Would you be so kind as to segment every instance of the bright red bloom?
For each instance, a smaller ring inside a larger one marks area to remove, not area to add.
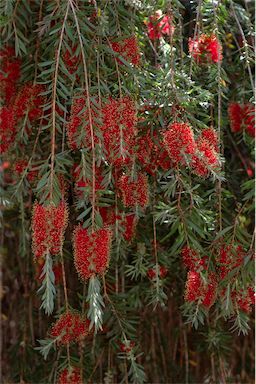
[[[60,316],[60,317],[51,328],[50,335],[53,338],[58,338],[57,343],[63,345],[67,344],[71,342],[78,342],[89,334],[89,329],[90,321],[82,316],[78,313],[74,312],[70,312],[68,311]]]
[[[18,81],[20,77],[20,67],[21,65],[20,60],[15,57],[15,50],[10,47],[4,47],[0,52],[0,77],[1,93],[3,94],[5,103],[8,104],[12,101],[11,100],[15,95]]]
[[[157,271],[156,268],[157,267],[148,269],[147,274],[150,280],[155,280],[157,275]],[[159,278],[163,278],[167,275],[168,271],[168,269],[163,266],[159,266],[159,270],[158,274]]]
[[[91,130],[89,122],[89,112],[86,95],[81,95],[81,96],[73,98],[72,103],[70,117],[69,121],[67,125],[67,132],[69,145],[71,149],[91,148]],[[97,143],[99,142],[97,135],[95,133],[95,129],[99,129],[99,121],[101,114],[99,106],[95,107],[99,101],[95,100],[95,103],[90,102],[90,109],[94,134],[94,142]]]
[[[43,111],[44,97],[39,94],[44,91],[44,87],[40,84],[36,84],[34,85],[30,83],[26,83],[19,92],[14,102],[14,110],[16,119],[18,120],[25,117],[27,115],[30,121],[33,122],[42,117]]]
[[[56,208],[53,204],[46,206],[40,205],[37,201],[34,205],[32,219],[32,246],[33,252],[36,258],[40,258],[44,256],[49,252],[52,256],[60,253],[63,244],[64,238],[64,234],[67,224],[68,212],[66,203],[62,201]]]
[[[204,288],[203,296],[202,301],[202,305],[206,307],[206,308],[210,308],[214,303],[216,299],[217,293],[217,279],[215,274],[213,273],[209,273],[208,278],[208,280],[207,284]]]
[[[0,108],[0,151],[2,154],[8,151],[10,147],[14,142],[16,137],[17,131],[15,117],[14,113],[13,108],[3,106],[5,107]]]
[[[201,277],[199,273],[194,271],[189,271],[187,275],[186,289],[185,292],[185,301],[192,302],[196,301],[200,298],[201,294],[202,282]]]
[[[115,225],[115,224],[118,219],[119,223],[119,224],[122,228],[122,234],[125,240],[128,242],[132,241],[133,237],[134,237],[137,223],[137,219],[135,215],[133,214],[126,214],[121,212],[118,214],[116,214],[115,209],[115,207],[101,207],[99,210],[101,216],[103,221],[104,226],[110,226]]]
[[[90,233],[88,229],[85,229],[78,225],[74,232],[73,246],[74,244],[74,260],[76,269],[78,273],[83,280],[87,280],[88,279],[96,274],[103,275],[108,267],[110,259],[110,255],[112,235],[112,231],[108,228],[103,228]]]
[[[69,371],[66,367],[64,370],[62,370],[58,378],[57,384],[82,384],[82,379],[80,373],[80,369],[77,367],[70,367],[70,369]]]
[[[157,10],[154,15],[150,16],[149,19],[150,21],[147,23],[148,35],[151,40],[157,40],[164,35],[170,36],[173,35],[175,29],[172,23],[172,19],[171,16],[165,15],[163,15],[161,10]]]
[[[218,139],[217,132],[212,128],[207,128],[203,130],[202,130],[199,141],[201,139],[207,140],[206,141],[211,145],[212,145],[216,152],[218,151]]]
[[[245,104],[243,108],[244,118],[244,125],[245,129],[249,135],[255,138],[255,106],[252,104],[249,103]]]
[[[103,123],[102,130],[107,159],[112,165],[121,166],[130,163],[132,158],[135,141],[135,137],[137,133],[136,125],[137,121],[135,103],[128,97],[116,100],[110,98],[102,109],[103,117]]]
[[[117,42],[112,42],[111,45],[113,51],[117,53],[122,57],[128,62],[132,63],[135,66],[139,65],[140,61],[140,54],[137,40],[135,36],[130,37]],[[123,64],[121,60],[117,59],[120,64]]]
[[[243,112],[243,108],[237,103],[230,103],[228,108],[228,112],[230,123],[232,133],[233,132],[239,132],[241,129],[242,131]]]
[[[222,279],[226,277],[226,275],[234,269],[242,265],[244,257],[244,252],[241,246],[237,246],[237,247],[230,245],[222,245],[219,250],[219,254],[217,260],[217,261],[219,265],[220,278]]]
[[[198,63],[211,62],[216,63],[221,61],[223,57],[222,54],[222,48],[221,44],[217,38],[218,37],[214,34],[209,35],[203,34],[201,34],[199,38],[194,39],[190,38],[189,41],[189,51],[191,55],[196,61]]]
[[[194,139],[194,135],[192,129],[188,124],[184,123],[172,123],[168,128],[163,134],[163,138],[164,144],[166,148],[173,163],[177,165],[180,163],[185,164],[184,155],[194,155],[196,148],[196,144]]]
[[[182,249],[181,253],[184,265],[189,269],[192,271],[196,271],[198,272],[201,270],[206,270],[207,268],[207,257],[205,257],[201,258],[198,252],[187,246],[186,246]]]
[[[121,176],[117,186],[120,190],[122,201],[125,207],[134,207],[139,206],[143,208],[147,206],[149,201],[148,179],[146,175],[142,173],[138,173],[136,181],[131,180],[130,176],[126,175]]]
[[[128,242],[132,241],[135,235],[136,226],[137,224],[137,220],[136,216],[132,214],[128,214],[127,216],[126,214],[121,224],[123,225],[124,229],[123,235],[124,239]]]
[[[252,310],[252,306],[255,305],[255,297],[253,301],[252,300],[250,288],[247,288],[249,289],[238,291],[240,292],[233,292],[233,296],[232,294],[234,300],[237,304],[240,310],[246,313],[250,313]]]
[[[196,142],[197,146],[197,152],[196,154],[192,156],[192,165],[194,173],[195,173],[200,176],[204,177],[208,177],[210,173],[210,169],[211,170],[217,171],[219,169],[220,165],[219,159],[217,154],[213,146],[208,141],[204,139],[200,139],[200,140]]]

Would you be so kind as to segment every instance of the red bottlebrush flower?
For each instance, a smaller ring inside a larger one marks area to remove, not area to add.
[[[237,304],[240,310],[244,312],[249,314],[252,310],[252,304],[251,300],[250,295],[247,288],[247,290],[242,290],[239,292],[234,292],[233,297],[233,298]]]
[[[171,16],[163,15],[161,10],[157,10],[154,15],[150,16],[149,19],[150,21],[147,23],[148,35],[151,40],[157,40],[164,35],[170,36],[173,35],[175,29],[173,25],[172,24],[172,20]]]
[[[254,305],[255,305],[256,294],[255,293],[255,288],[249,287],[247,293],[248,291],[248,296],[250,299],[251,304]]]
[[[214,170],[214,171],[218,170],[220,166],[220,162],[217,154],[214,148],[208,141],[204,139],[200,139],[196,144],[197,144],[197,152],[196,154],[192,156],[192,165],[194,173],[195,173],[199,176],[206,177],[208,177],[210,173],[210,169]]]
[[[30,121],[33,122],[40,118],[43,114],[43,110],[42,106],[44,103],[44,97],[39,94],[44,91],[44,87],[40,84],[36,84],[34,85],[30,83],[26,83],[20,91],[15,99],[14,104],[14,110],[16,119],[20,119],[27,115]]]
[[[122,353],[123,352],[127,353],[131,352],[131,351],[135,346],[135,342],[130,340],[126,340],[125,342],[121,342],[119,343],[119,347]]]
[[[109,265],[111,244],[112,236],[112,231],[108,228],[103,228],[96,231],[90,233],[88,229],[84,229],[80,225],[75,228],[74,234],[73,244],[74,248],[74,256],[75,266],[78,273],[83,280],[87,280],[88,279],[96,274],[104,274]]]
[[[207,268],[207,257],[203,257],[201,258],[198,252],[187,246],[186,246],[182,249],[181,253],[184,265],[189,269],[192,271],[196,271],[198,272],[201,270],[206,270]]]
[[[252,104],[249,103],[245,104],[243,109],[244,117],[244,125],[245,129],[249,135],[255,138],[255,106]]]
[[[61,371],[60,375],[59,375],[57,384],[82,384],[82,379],[80,373],[80,369],[77,367],[70,367],[70,369],[69,371],[66,367],[65,369]]]
[[[33,209],[32,222],[32,247],[34,255],[37,259],[45,256],[49,252],[52,256],[60,253],[64,239],[64,234],[67,224],[68,212],[66,203],[62,201],[56,208],[53,204],[46,206],[41,205],[36,202]]]
[[[207,140],[206,141],[211,145],[212,145],[216,152],[218,151],[218,139],[217,132],[212,128],[206,128],[208,129],[204,129],[201,133],[199,141],[201,139]]]
[[[13,48],[9,47],[4,47],[0,52],[0,76],[1,92],[3,95],[5,103],[8,104],[10,103],[12,98],[15,96],[17,83],[20,77],[20,68],[21,64],[19,59],[15,58],[15,52]]]
[[[135,36],[130,37],[117,42],[112,42],[111,45],[113,51],[117,53],[122,57],[128,62],[132,63],[135,67],[136,66],[140,64],[140,54],[137,40]],[[121,60],[117,59],[120,64],[123,64]]]
[[[226,277],[227,274],[233,270],[233,269],[242,265],[244,257],[244,252],[241,246],[237,246],[236,249],[234,246],[230,245],[222,245],[219,250],[217,261],[219,265],[220,278],[222,279]]]
[[[197,301],[200,297],[201,296],[202,282],[201,277],[199,273],[194,271],[189,271],[187,275],[186,289],[185,292],[185,301],[192,302]]]
[[[215,34],[208,35],[204,34],[202,34],[199,38],[195,39],[190,38],[189,41],[189,51],[191,55],[195,60],[198,63],[211,62],[216,63],[221,61],[223,57],[222,54],[222,47]]]
[[[172,123],[168,128],[163,134],[163,138],[164,144],[167,150],[172,161],[178,166],[178,163],[185,164],[184,155],[193,155],[196,149],[196,145],[193,132],[191,128],[188,124],[184,123]]]
[[[126,96],[125,98],[116,100],[110,98],[103,108],[103,124],[102,128],[105,150],[106,148],[106,156],[108,161],[114,165],[119,166],[130,163],[132,158],[134,143],[135,145],[135,137],[137,133],[136,126],[137,121],[136,114],[136,108],[133,100]]]
[[[206,307],[206,308],[210,308],[214,303],[216,299],[217,293],[217,279],[215,274],[214,273],[210,273],[208,276],[208,281],[206,286],[204,290],[202,301],[202,305]]]
[[[67,125],[67,130],[68,140],[70,148],[74,150],[82,148],[91,148],[91,130],[89,122],[89,112],[86,95],[81,95],[81,96],[73,98],[72,103],[70,117],[69,121]],[[99,129],[99,121],[101,114],[99,107],[95,108],[99,101],[95,100],[95,103],[90,102],[90,109],[94,134],[94,142],[97,143],[100,141],[95,133],[95,129]]]
[[[155,280],[157,275],[157,271],[156,266],[155,268],[151,268],[147,270],[147,276],[148,276],[150,280]],[[164,278],[167,275],[168,271],[168,269],[163,266],[158,265],[159,269],[158,275],[160,279]]]
[[[155,145],[151,137],[150,131],[149,133],[148,131],[145,135],[138,136],[136,141],[137,147],[137,158],[140,163],[143,167],[148,167],[152,166],[151,160],[152,158],[152,152],[155,146]]]
[[[237,103],[230,103],[228,109],[228,113],[232,132],[239,132],[242,128],[243,114],[243,110],[241,106]]]
[[[58,345],[59,344],[65,345],[71,342],[78,342],[89,334],[89,329],[90,321],[82,316],[78,313],[74,312],[66,312],[60,316],[60,317],[52,327],[49,335],[53,338],[57,338]]]
[[[143,208],[147,206],[149,201],[148,182],[147,176],[142,173],[138,173],[137,180],[132,181],[128,175],[123,175],[120,179],[117,185],[121,193],[122,201],[125,207],[132,207],[139,206]]]
[[[124,228],[123,236],[126,241],[129,242],[132,240],[135,234],[135,233],[137,222],[136,216],[132,214],[128,215],[126,215],[121,223],[123,224]]]
[[[14,112],[12,108],[3,106],[5,107],[0,108],[0,151],[2,154],[8,151],[10,147],[13,143],[15,141],[16,133],[17,133],[16,129],[16,125]]]

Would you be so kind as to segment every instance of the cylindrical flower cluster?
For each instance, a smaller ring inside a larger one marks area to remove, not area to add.
[[[137,179],[133,181],[128,175],[123,175],[120,179],[118,183],[118,187],[120,191],[121,195],[122,201],[125,207],[134,207],[139,206],[143,208],[147,206],[149,201],[148,180],[146,175],[142,173],[138,173]]]
[[[77,312],[71,312],[69,311],[62,314],[52,327],[50,333],[51,338],[57,339],[57,343],[60,344],[65,345],[72,342],[78,342],[89,334],[89,329],[90,321]]]
[[[72,366],[68,369],[69,368],[66,368],[60,372],[58,379],[57,384],[82,384],[82,380],[80,372],[80,368]]]
[[[86,280],[93,276],[96,274],[103,275],[108,267],[110,259],[111,244],[112,238],[112,232],[109,228],[105,228],[99,229],[93,232],[83,228],[79,224],[76,228],[74,232],[73,244],[74,248],[74,260],[76,269],[81,279]]]
[[[190,38],[189,41],[189,51],[191,55],[197,63],[207,63],[211,62],[216,63],[222,61],[222,47],[216,35],[213,32],[211,35],[201,34],[198,38],[194,39]]]
[[[124,39],[120,40],[116,42],[112,42],[111,45],[113,51],[117,53],[124,59],[128,62],[136,66],[140,64],[140,54],[137,40],[135,36],[134,35]],[[120,64],[124,63],[119,59],[117,59]]]

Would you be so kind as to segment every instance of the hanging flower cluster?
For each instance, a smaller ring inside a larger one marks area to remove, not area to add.
[[[188,246],[184,246],[181,252],[181,254],[184,265],[190,270],[199,272],[203,270],[207,270],[207,257],[205,256],[201,258],[199,253],[193,249]]]
[[[131,180],[130,176],[126,175],[122,175],[118,183],[118,188],[120,191],[121,196],[124,206],[132,208],[138,206],[144,208],[148,205],[149,199],[149,193],[148,180],[146,175],[140,172],[137,176],[136,180]]]
[[[209,308],[213,305],[216,299],[217,293],[217,279],[215,273],[208,273],[207,279],[205,282],[202,278],[199,272],[193,271],[189,271],[187,277],[186,287],[185,294],[185,301],[190,302],[198,302],[204,306],[204,307]]]
[[[82,228],[79,224],[76,228],[74,232],[73,244],[74,250],[74,260],[76,269],[78,273],[82,280],[86,280],[93,276],[96,274],[103,275],[108,267],[110,259],[110,255],[112,236],[112,231],[108,228],[104,228],[91,232],[87,229]]]
[[[197,39],[189,38],[189,51],[191,55],[197,63],[207,63],[211,62],[216,63],[222,61],[222,47],[216,35],[213,32],[211,35],[201,34]]]
[[[74,97],[72,101],[71,111],[69,121],[67,125],[67,132],[68,140],[70,148],[74,150],[82,148],[91,148],[91,130],[89,122],[89,112],[86,94],[78,97]],[[90,109],[92,121],[93,128],[94,130],[99,128],[99,124],[100,112],[99,108],[96,109],[97,99],[93,105],[90,101]],[[94,131],[94,142],[97,143],[99,141],[97,136]]]
[[[147,27],[148,35],[151,40],[157,40],[164,36],[164,35],[168,36],[172,36],[174,32],[175,28],[173,25],[172,21],[172,17],[169,15],[163,15],[162,11],[161,10],[157,10],[153,15],[149,17],[149,22],[147,22]]]
[[[60,372],[58,379],[57,384],[82,384],[82,379],[80,373],[80,369],[77,367],[75,367],[73,366],[68,369],[66,368]]]
[[[108,100],[102,109],[103,121],[102,131],[107,160],[112,164],[118,166],[131,163],[132,150],[137,132],[136,125],[137,121],[136,114],[136,107],[133,100],[129,97],[125,97],[117,100],[110,98]]]
[[[64,233],[67,225],[68,217],[68,211],[66,203],[63,200],[58,206],[54,206],[52,203],[47,206],[41,205],[37,202],[34,204],[32,218],[32,247],[34,255],[36,259],[43,257],[49,252],[52,256],[60,253],[61,251],[64,239]]]
[[[15,138],[16,134],[16,122],[14,113],[13,109],[9,107],[3,106],[0,110],[0,152],[3,154],[8,151],[9,148],[13,142]]]
[[[111,42],[111,46],[114,52],[118,53],[120,56],[128,62],[136,66],[140,64],[140,54],[137,40],[135,36],[130,36],[130,37],[120,40],[116,42]],[[120,64],[124,63],[119,59],[117,59]]]
[[[241,291],[234,291],[231,293],[231,297],[234,304],[237,304],[238,308],[242,311],[249,314],[252,310],[252,308],[255,304],[255,293],[253,288],[252,287],[248,287],[250,288],[239,290]]]
[[[229,120],[230,120],[231,131],[235,133],[240,131],[245,130],[250,136],[255,137],[255,106],[252,104],[248,103],[244,104],[234,103],[230,103],[228,109]]]
[[[236,268],[242,265],[244,258],[245,254],[241,246],[239,244],[236,248],[234,245],[227,245],[225,244],[220,247],[217,259],[217,261],[219,269],[220,278],[223,279],[227,276],[226,275]]]
[[[220,166],[220,163],[218,155],[214,148],[214,147],[209,141],[205,139],[199,138],[196,142],[197,149],[196,154],[192,156],[192,164],[193,172],[202,177],[206,177],[210,174],[210,170],[214,170],[215,171],[219,170]]]
[[[190,156],[195,153],[196,147],[196,143],[194,138],[194,134],[192,128],[188,124],[184,123],[171,123],[168,128],[163,134],[163,140],[172,162],[176,165],[181,164],[185,165],[185,156]]]
[[[50,333],[50,337],[57,339],[57,343],[60,344],[65,345],[72,342],[78,342],[89,334],[89,329],[90,321],[82,316],[76,312],[72,312],[68,311],[68,312],[63,313],[60,317],[52,327]]]
[[[9,104],[15,95],[17,88],[17,84],[20,78],[20,70],[21,64],[20,60],[15,57],[15,50],[11,47],[6,46],[0,52],[0,91],[3,98],[5,104]]]
[[[104,226],[114,226],[117,220],[119,222],[118,226],[121,228],[123,237],[125,241],[130,242],[131,242],[135,235],[137,220],[136,216],[133,214],[125,214],[125,212],[118,212],[118,214],[116,214],[115,209],[115,207],[101,207],[99,210],[101,216],[103,221]]]
[[[14,107],[15,117],[17,120],[23,118],[27,115],[31,123],[35,121],[42,116],[43,112],[42,106],[44,102],[44,97],[40,95],[44,91],[44,87],[40,84],[36,84],[34,85],[30,83],[26,83],[20,90],[17,95],[14,102]]]
[[[165,278],[168,272],[168,269],[163,266],[158,265],[158,274],[157,271],[157,266],[154,267],[147,270],[147,275],[150,280],[155,280],[157,278],[157,274],[160,279],[161,279]]]

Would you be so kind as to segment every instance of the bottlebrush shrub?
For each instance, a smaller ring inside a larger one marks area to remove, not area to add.
[[[194,154],[196,149],[196,145],[192,128],[188,124],[184,123],[171,123],[168,128],[163,134],[163,138],[164,144],[168,152],[172,162],[176,165],[181,164],[186,165],[185,156],[189,155],[190,156]]]
[[[218,171],[220,168],[220,161],[216,152],[214,148],[208,140],[203,139],[199,139],[196,143],[197,147],[197,151],[196,152],[192,157],[192,164],[193,172],[202,177],[207,177],[210,175],[210,171]]]
[[[14,104],[14,108],[15,118],[18,120],[27,116],[31,123],[43,116],[43,110],[42,108],[45,100],[43,96],[39,95],[44,91],[44,87],[40,84],[36,84],[26,83],[19,91],[15,99]]]
[[[45,256],[48,252],[52,255],[60,254],[64,239],[64,233],[67,225],[68,219],[68,212],[67,205],[63,200],[57,207],[52,204],[46,205],[48,206],[41,205],[36,201],[33,208],[32,219],[32,247],[35,258],[40,258]]]
[[[216,299],[217,295],[217,276],[213,273],[209,273],[206,282],[204,281],[199,273],[195,271],[189,271],[187,277],[186,287],[185,292],[185,301],[190,302],[197,302],[207,308],[210,308],[214,303]]]
[[[111,46],[114,52],[118,53],[120,56],[128,62],[136,66],[140,64],[140,54],[137,40],[135,36],[130,36],[130,37],[120,40],[116,42],[111,42]],[[120,64],[124,63],[119,59],[117,59]]]
[[[69,121],[67,125],[67,129],[68,141],[70,148],[74,150],[82,148],[91,148],[91,128],[89,122],[89,112],[86,94],[78,96],[75,96],[72,101],[71,111]],[[92,122],[94,133],[94,142],[97,143],[99,142],[97,135],[95,133],[95,129],[99,129],[99,122],[101,114],[100,113],[100,109],[96,106],[98,102],[96,99],[94,104],[90,103],[90,107]]]
[[[139,206],[144,209],[149,203],[149,195],[148,180],[146,175],[140,172],[135,180],[132,180],[130,176],[126,175],[121,176],[120,180],[117,184],[117,188],[119,189],[122,201],[124,206],[133,208],[134,207]]]
[[[60,317],[52,327],[50,333],[51,338],[57,339],[57,343],[60,344],[65,345],[72,342],[78,342],[86,337],[89,333],[89,329],[90,321],[77,312],[72,312],[68,311],[68,312],[62,314]]]
[[[99,229],[93,232],[88,229],[84,229],[79,225],[75,228],[73,240],[74,254],[74,260],[76,269],[78,273],[82,280],[86,280],[93,276],[97,274],[101,275],[105,273],[108,267],[110,259],[111,244],[112,238],[112,232],[109,228],[105,228]]]
[[[206,270],[207,268],[207,259],[209,259],[205,256],[201,258],[199,253],[193,249],[187,246],[186,246],[182,248],[181,254],[184,265],[190,270],[199,272],[202,270]]]
[[[63,369],[59,375],[58,379],[57,384],[82,384],[82,379],[80,373],[80,369],[77,367],[72,367],[74,366],[67,368]]]
[[[235,133],[242,131],[244,128],[248,134],[253,137],[255,137],[255,106],[252,104],[248,103],[244,104],[234,103],[230,103],[228,107],[228,112],[230,123],[231,131]]]
[[[0,85],[1,83],[0,91],[3,101],[7,104],[9,104],[15,95],[17,90],[17,84],[20,78],[20,70],[21,64],[20,60],[15,57],[15,50],[11,47],[6,46],[0,52]]]
[[[197,39],[189,38],[189,51],[191,55],[198,64],[207,63],[211,62],[216,63],[222,61],[223,56],[222,55],[222,47],[216,35],[212,33],[211,35],[201,34]]]
[[[116,99],[109,98],[102,109],[103,119],[102,131],[107,160],[113,165],[120,166],[131,162],[133,152],[132,149],[135,143],[135,138],[137,133],[136,122],[137,124],[136,107],[134,101],[128,97],[123,97],[125,98],[114,100]]]
[[[212,145],[216,152],[218,152],[218,138],[216,130],[215,130],[212,128],[205,128],[207,129],[203,129],[200,135],[199,141],[201,139],[207,140],[206,141],[211,145]]]
[[[149,22],[147,22],[147,29],[148,35],[151,40],[157,40],[164,36],[164,35],[168,36],[172,36],[175,30],[175,28],[172,23],[172,17],[169,15],[164,15],[161,10],[157,10],[154,14],[149,17]]]

